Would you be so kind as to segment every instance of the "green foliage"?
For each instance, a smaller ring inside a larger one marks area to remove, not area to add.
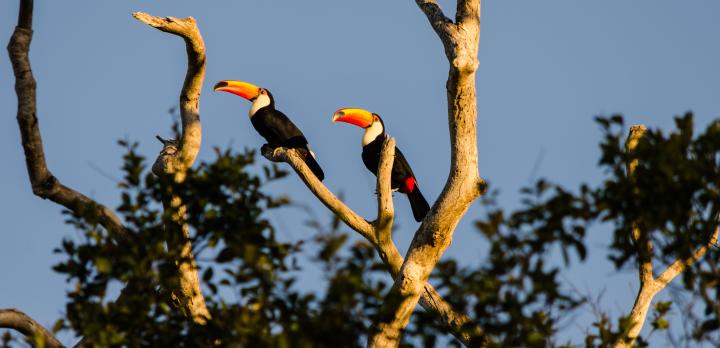
[[[699,247],[707,244],[718,227],[718,216],[720,200],[720,121],[713,121],[702,134],[694,135],[693,115],[689,113],[675,119],[677,128],[667,135],[660,130],[649,130],[640,140],[635,150],[628,153],[622,144],[627,134],[620,116],[597,118],[605,136],[601,144],[602,155],[599,163],[607,175],[602,184],[590,189],[581,189],[582,194],[574,197],[591,209],[585,218],[588,223],[598,221],[611,224],[613,235],[609,256],[618,268],[629,263],[636,264],[640,261],[638,247],[632,236],[633,227],[637,226],[652,243],[652,258],[656,266],[668,265],[676,261],[689,258]],[[697,291],[705,301],[705,315],[710,318],[696,325],[694,339],[701,340],[708,338],[708,333],[718,330],[718,296],[712,297],[707,294],[708,289],[718,294],[717,247],[713,246],[703,258],[683,273],[683,285],[689,290]],[[587,346],[607,346],[623,335],[629,327],[628,318],[620,318],[615,330],[604,315],[596,324],[598,334],[588,336]],[[670,302],[658,302],[650,325],[656,330],[667,330],[670,322],[664,318],[670,309]],[[638,164],[633,175],[628,175],[626,165],[636,159]],[[635,344],[642,346],[648,344],[640,338]],[[685,316],[695,316],[691,311]]]
[[[569,264],[570,258],[567,250],[572,248],[581,260],[586,256],[586,250],[583,241],[585,226],[575,220],[585,218],[589,209],[581,201],[559,187],[540,181],[535,187],[524,190],[523,208],[508,215],[495,204],[495,192],[482,199],[488,214],[476,223],[480,231],[489,243],[489,257],[476,267],[460,267],[455,260],[447,260],[439,263],[432,276],[437,282],[437,288],[455,307],[473,315],[487,332],[494,336],[501,346],[547,347],[556,330],[556,324],[559,318],[578,306],[582,301],[560,285],[558,278],[560,267],[547,262],[552,251],[559,252],[565,257],[565,262]],[[432,318],[425,316],[426,324],[431,325]]]
[[[669,322],[665,317],[671,308],[672,302],[670,301],[665,302],[661,301],[656,303],[654,307],[653,317],[651,323],[654,330],[665,330],[669,328]]]
[[[73,329],[76,334],[87,338],[96,346],[187,346],[358,347],[364,345],[364,338],[380,306],[389,278],[371,245],[363,241],[354,241],[340,230],[340,222],[336,217],[326,229],[319,222],[312,222],[318,232],[309,245],[302,241],[285,242],[277,239],[275,228],[265,216],[267,211],[284,207],[290,201],[285,197],[274,197],[263,192],[262,185],[287,175],[275,165],[262,166],[262,177],[251,172],[256,154],[252,151],[240,154],[216,150],[217,157],[212,162],[200,164],[189,171],[184,183],[178,184],[170,178],[159,178],[147,173],[144,158],[136,152],[137,144],[121,141],[120,145],[125,147],[121,201],[118,209],[129,231],[129,239],[116,239],[86,216],[69,214],[69,222],[82,232],[78,239],[67,238],[57,250],[65,259],[53,268],[66,276],[72,287],[68,294],[67,321],[58,321],[54,329]],[[178,283],[176,262],[181,259],[179,251],[167,246],[180,244],[180,238],[171,227],[175,210],[162,208],[175,195],[187,204],[186,222],[190,227],[194,251],[199,264],[207,304],[213,319],[205,326],[197,325],[185,315],[169,293]],[[313,249],[317,255],[311,259],[325,271],[326,286],[321,295],[296,287],[302,254]],[[439,333],[432,330],[422,334],[431,336]],[[123,290],[116,301],[118,289]]]
[[[391,280],[372,247],[343,231],[338,218],[326,225],[314,220],[308,224],[318,231],[311,240],[282,241],[266,212],[285,207],[290,199],[266,194],[264,185],[287,175],[274,164],[258,167],[252,150],[241,154],[217,150],[215,159],[192,168],[182,184],[147,174],[145,159],[136,152],[136,145],[126,141],[119,211],[129,231],[129,238],[112,237],[88,215],[68,213],[68,222],[80,231],[78,238],[67,238],[57,250],[63,260],[54,269],[67,276],[70,286],[65,320],[58,321],[53,330],[72,330],[98,346],[184,346],[363,347],[366,334],[380,307]],[[492,191],[481,199],[486,213],[475,225],[487,243],[487,252],[476,257],[471,265],[444,258],[431,275],[431,281],[447,301],[476,320],[501,346],[545,347],[556,346],[557,323],[586,302],[559,280],[563,267],[585,259],[588,253],[585,237],[590,227],[601,224],[612,229],[609,257],[620,267],[637,263],[638,249],[630,230],[638,225],[653,242],[653,258],[659,266],[690,255],[716,229],[720,188],[720,123],[714,122],[702,134],[694,135],[691,114],[678,118],[673,132],[649,131],[631,154],[622,147],[626,134],[621,117],[597,118],[603,132],[600,163],[606,178],[596,185],[583,184],[575,191],[541,180],[522,191],[521,207],[509,213],[496,204],[497,193]],[[183,242],[171,216],[177,213],[166,203],[178,196],[187,206],[186,220],[200,269],[206,301],[213,319],[203,326],[196,325],[178,307],[168,290],[177,287],[177,261],[181,259],[177,248],[168,247]],[[705,258],[683,274],[683,285],[702,298],[705,311],[694,319],[693,339],[706,340],[720,329],[718,250],[713,247]],[[403,345],[457,346],[461,343],[444,335],[430,314],[418,309],[405,332]],[[615,320],[600,312],[584,343],[588,347],[606,347],[625,336],[631,324],[627,316]],[[323,271],[323,291],[313,292],[296,285],[301,271],[316,266]],[[669,329],[670,302],[657,302],[649,324],[657,331]],[[627,175],[625,163],[637,159],[639,163],[633,176]],[[640,337],[634,344],[645,347],[648,342]]]
[[[641,230],[646,231],[653,243],[653,257],[669,263],[679,258],[688,258],[699,245],[705,244],[716,228],[720,201],[720,122],[712,122],[701,135],[694,137],[692,115],[688,113],[684,116],[676,118],[677,129],[666,136],[661,130],[650,130],[641,140],[633,153],[626,153],[620,143],[625,134],[621,118],[599,119],[605,133],[605,141],[601,144],[603,155],[600,163],[611,175],[596,191],[594,204],[604,221],[612,221],[614,225],[614,235],[611,247],[613,253],[611,257],[618,267],[637,257],[636,246],[629,241],[633,224],[637,224]],[[636,159],[640,161],[632,177],[628,177],[625,171],[625,163]],[[693,275],[691,271],[685,277],[686,285],[691,285]]]
[[[703,133],[695,135],[692,113],[676,118],[676,129],[667,134],[659,130],[651,130],[642,138],[634,152],[626,153],[620,144],[625,133],[621,118],[599,119],[605,133],[605,141],[601,144],[603,155],[600,163],[610,174],[603,184],[595,190],[593,203],[601,220],[612,222],[614,231],[610,258],[620,267],[630,261],[637,262],[638,252],[630,232],[634,223],[647,234],[653,245],[652,254],[655,265],[665,265],[690,257],[697,248],[708,243],[713,232],[717,229],[720,205],[720,121],[715,121],[708,125]],[[716,264],[718,259],[717,247],[713,247],[705,256],[682,274],[683,284],[688,290],[706,294],[708,290],[717,293],[718,275]],[[717,296],[706,302],[705,315],[711,317],[695,327],[695,339],[702,340],[703,334],[718,330],[717,303]],[[657,330],[667,329],[669,325],[665,315],[669,309],[669,302],[656,304],[655,316],[650,324]],[[632,178],[627,175],[624,167],[627,162],[636,159],[639,163]]]

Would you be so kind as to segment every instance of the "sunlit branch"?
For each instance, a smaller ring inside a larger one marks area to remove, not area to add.
[[[373,222],[368,221],[360,216],[339,199],[316,177],[305,163],[299,150],[280,148],[273,148],[265,144],[261,150],[262,155],[272,162],[284,162],[289,164],[312,193],[334,214],[373,245],[394,279],[399,272],[404,259],[390,237],[392,222],[387,220],[392,218],[392,204],[389,192],[389,176],[386,172],[391,171],[387,162],[379,163],[378,187],[379,201],[378,219]],[[468,316],[453,309],[430,284],[425,283],[423,293],[420,299],[420,304],[427,310],[436,315],[436,320],[447,330],[467,346],[471,346],[472,341],[481,336],[482,330],[474,324]],[[393,156],[389,153],[394,151],[394,146],[388,146],[394,143],[394,138],[384,143],[381,155],[382,161],[392,162]],[[381,226],[390,230],[379,233],[375,226]],[[385,223],[378,223],[384,219]]]
[[[28,341],[35,347],[58,348],[63,347],[62,345],[53,334],[33,319],[24,313],[15,309],[0,309],[0,328],[6,328],[16,330],[25,336]]]
[[[675,277],[683,272],[703,256],[709,248],[716,244],[718,239],[718,228],[715,229],[707,243],[697,248],[691,256],[683,259],[679,258],[670,265],[656,279],[653,274],[652,251],[652,244],[647,231],[642,230],[636,222],[633,223],[632,238],[637,243],[640,285],[635,301],[628,318],[631,324],[625,335],[617,340],[614,345],[615,348],[627,348],[632,347],[644,325],[654,297],[658,293],[666,287]],[[630,132],[626,141],[626,151],[629,155],[635,150],[638,144],[647,131],[645,125],[635,125],[630,128]],[[627,163],[628,176],[632,179],[636,168],[639,163],[639,159],[634,159]]]
[[[477,144],[477,103],[475,77],[479,63],[477,58],[480,32],[480,0],[458,0],[455,24],[445,16],[435,0],[416,0],[416,4],[424,13],[443,44],[450,68],[446,85],[448,110],[447,115],[450,137],[450,162],[449,175],[444,188],[414,236],[399,274],[387,296],[371,332],[368,345],[372,347],[395,347],[399,345],[402,331],[407,325],[419,299],[424,293],[423,288],[436,264],[451,242],[455,228],[474,200],[482,194],[485,185],[479,174]],[[485,346],[489,344],[489,338],[480,331],[477,345]]]
[[[185,180],[186,172],[193,164],[200,149],[202,133],[199,110],[199,100],[205,72],[205,50],[204,43],[194,18],[158,17],[136,11],[133,16],[140,21],[162,31],[176,35],[184,39],[186,46],[188,65],[185,80],[179,97],[182,134],[179,140],[166,140],[158,137],[163,144],[163,148],[153,166],[153,173],[159,176],[171,177],[176,183],[181,183]],[[183,238],[168,240],[168,247],[179,252],[180,257],[178,261],[179,275],[179,288],[173,294],[196,323],[204,324],[210,317],[202,292],[197,268],[190,239],[189,228],[186,222],[186,206],[178,195],[170,192],[168,201],[163,202],[166,213],[170,215],[170,221],[164,226]]]

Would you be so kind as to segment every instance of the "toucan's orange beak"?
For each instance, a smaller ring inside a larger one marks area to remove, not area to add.
[[[339,121],[353,124],[362,128],[365,128],[369,126],[373,123],[373,114],[367,110],[356,108],[343,108],[335,112],[332,118],[333,123]]]
[[[259,95],[260,88],[252,84],[245,82],[230,80],[224,80],[217,83],[214,87],[214,91],[223,91],[235,94],[240,96],[248,100],[252,100]]]

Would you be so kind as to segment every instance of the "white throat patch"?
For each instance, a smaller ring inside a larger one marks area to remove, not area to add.
[[[362,146],[365,146],[375,140],[379,135],[383,133],[384,130],[381,121],[374,121],[370,127],[366,128],[362,140]]]
[[[259,94],[253,102],[250,110],[249,111],[249,117],[251,117],[260,109],[266,106],[270,105],[270,99],[268,95],[264,94]]]

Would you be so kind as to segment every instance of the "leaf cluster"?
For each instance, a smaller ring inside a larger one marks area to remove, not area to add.
[[[68,222],[78,228],[78,237],[65,239],[57,251],[63,259],[54,269],[66,276],[70,285],[66,315],[54,329],[71,329],[98,346],[356,346],[360,346],[382,303],[390,279],[371,246],[344,233],[336,216],[328,225],[312,220],[309,225],[318,231],[311,239],[287,241],[278,238],[276,228],[267,216],[271,210],[286,209],[290,199],[267,194],[263,186],[288,174],[273,165],[257,166],[254,152],[235,153],[216,149],[216,158],[192,168],[182,183],[148,174],[144,158],[137,153],[137,145],[123,140],[125,149],[119,210],[130,234],[127,238],[117,238],[99,226],[90,213],[68,213]],[[653,243],[652,256],[659,266],[691,255],[698,246],[705,244],[717,225],[720,177],[720,122],[714,122],[699,134],[695,134],[691,113],[676,119],[676,129],[667,134],[658,130],[648,131],[631,153],[622,144],[626,133],[621,116],[596,119],[603,133],[600,163],[606,177],[597,185],[583,184],[575,191],[541,180],[522,191],[521,207],[509,212],[498,206],[496,191],[481,199],[486,213],[475,225],[487,243],[487,252],[478,252],[476,265],[462,266],[457,260],[443,259],[430,277],[436,288],[457,310],[467,313],[502,346],[546,347],[560,345],[553,337],[585,300],[560,280],[563,267],[585,259],[588,253],[585,238],[594,224],[610,228],[610,257],[618,268],[639,262],[639,248],[633,229],[639,229]],[[702,298],[706,308],[695,322],[694,340],[704,340],[720,328],[718,249],[713,247],[704,259],[683,274],[683,285]],[[205,325],[196,325],[182,310],[171,293],[178,285],[177,263],[184,261],[178,247],[186,240],[182,232],[185,227],[200,269],[206,301],[213,319]],[[443,331],[428,312],[417,311],[405,332],[403,345],[420,344],[427,347],[460,344],[439,335]],[[621,318],[615,323],[602,313],[584,343],[589,347],[608,346],[629,329],[629,318]],[[300,274],[315,266],[322,270],[322,290],[316,292],[298,284]],[[669,303],[657,303],[650,324],[657,331],[668,329]],[[638,161],[633,174],[628,173],[627,164]],[[183,202],[182,207],[172,203],[175,198]],[[648,343],[641,338],[636,343],[641,346]]]

